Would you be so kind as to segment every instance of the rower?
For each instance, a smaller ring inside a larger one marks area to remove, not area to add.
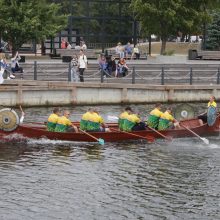
[[[161,109],[161,105],[162,104],[158,103],[154,106],[156,107],[151,111],[149,117],[148,115],[147,123],[148,127],[150,127],[155,129],[159,128],[158,127],[159,122],[161,115],[164,113],[160,111]]]
[[[161,116],[159,120],[158,129],[159,130],[165,130],[171,128],[176,128],[180,129],[180,127],[179,123],[172,115],[172,110],[171,108],[167,108],[167,109]]]
[[[138,115],[132,112],[126,116],[124,120],[124,122],[122,128],[123,131],[129,131],[127,132],[134,131],[145,130],[146,128],[146,124],[143,122],[141,120],[138,116]]]
[[[57,123],[58,119],[61,115],[60,109],[57,107],[56,106],[53,110],[53,112],[49,117],[47,121],[47,130],[50,131],[54,131]]]
[[[99,114],[98,110],[94,108],[90,108],[88,112],[87,112],[83,115],[81,120],[80,123],[80,129],[86,131],[98,132],[102,132],[109,131],[109,129],[107,129],[107,125],[105,124],[103,119]]]
[[[69,120],[70,114],[71,113],[67,110],[64,110],[64,113],[62,117],[59,117],[55,128],[55,132],[69,132],[76,131],[74,132],[78,133],[78,131],[77,127],[73,125],[71,121]]]
[[[215,96],[210,96],[210,97],[207,107],[207,111],[199,115],[198,117],[200,125],[204,125],[202,124],[207,123],[208,115],[207,115],[209,112],[209,116],[212,116],[210,117],[214,116],[214,120],[213,118],[214,122],[216,117],[217,111],[217,105],[216,101]]]
[[[124,111],[124,112],[121,113],[119,117],[118,124],[120,130],[123,130],[123,126],[125,119],[128,117],[129,113],[130,115],[132,111],[131,107],[126,107]]]

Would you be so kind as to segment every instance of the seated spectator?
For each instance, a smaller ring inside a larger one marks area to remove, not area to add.
[[[140,59],[140,52],[138,47],[136,45],[133,50],[133,51],[132,55],[131,60],[135,54],[136,58],[136,59]]]
[[[86,46],[85,41],[82,41],[81,49],[83,50],[87,50],[87,44]]]
[[[124,58],[120,58],[120,60],[118,62],[116,70],[116,77],[125,77],[128,72],[128,68],[129,69],[127,65],[126,66],[126,62]]]
[[[21,73],[21,78],[23,78],[23,73],[22,75],[23,71],[23,69],[21,66],[20,68],[19,61],[21,58],[18,52],[17,52],[13,58],[11,58],[11,70],[13,74],[17,72]]]
[[[107,66],[107,71],[110,77],[111,76],[115,76],[116,66],[115,57],[111,56],[107,56],[106,58]]]
[[[125,47],[125,54],[126,58],[128,55],[132,55],[132,47],[129,41]]]
[[[76,50],[80,50],[82,48],[78,45],[76,45],[75,48]]]
[[[120,42],[119,42],[116,47],[116,54],[119,54],[119,58],[124,58],[124,48],[121,44]]]
[[[70,43],[68,42],[67,41],[67,45],[66,49],[72,49],[72,47]]]

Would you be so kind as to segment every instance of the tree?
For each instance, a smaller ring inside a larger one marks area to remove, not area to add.
[[[207,38],[206,49],[213,50],[220,50],[220,11],[219,9],[217,10],[212,11],[211,15],[213,19],[213,21],[208,25],[207,30]]]
[[[45,0],[0,0],[0,24],[2,37],[6,41],[11,45],[13,54],[25,43],[31,40],[36,40],[37,43],[44,40],[48,37],[55,37],[56,33],[63,29],[67,24],[67,15],[59,15],[60,6],[59,4],[49,3]]]
[[[181,31],[187,33],[198,32],[202,30],[202,25],[204,21],[209,22],[210,20],[210,15],[206,9],[213,6],[218,3],[218,0],[182,0],[132,0],[131,6],[136,16],[140,21],[145,30],[148,30],[148,33],[157,35],[161,37],[162,43],[161,50],[161,54],[165,53],[166,44],[167,40],[170,35],[176,35],[177,31]]]

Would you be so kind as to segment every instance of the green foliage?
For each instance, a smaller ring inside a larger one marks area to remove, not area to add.
[[[217,10],[211,12],[213,13],[211,13],[213,21],[209,25],[207,28],[207,36],[206,49],[213,50],[220,50],[220,11],[219,9]]]
[[[131,0],[131,7],[134,12],[136,16],[140,21],[144,32],[148,35],[151,34],[155,34],[161,37],[162,42],[161,53],[162,54],[164,53],[167,40],[170,35],[175,35],[179,31],[186,33],[201,33],[202,28],[202,24],[210,22],[210,16],[207,9],[212,7],[216,7],[219,3],[219,0],[157,0]]]
[[[17,50],[26,42],[31,40],[35,40],[39,42],[46,39],[47,37],[51,37],[56,35],[56,33],[63,29],[67,23],[67,15],[59,15],[60,5],[53,3],[49,3],[45,0],[22,0],[24,1],[17,0],[0,0],[0,22],[1,32],[3,39],[11,44],[13,52]]]

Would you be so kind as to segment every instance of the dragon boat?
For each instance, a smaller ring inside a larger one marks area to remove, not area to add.
[[[148,128],[142,131],[124,132],[119,130],[117,123],[108,123],[111,132],[84,132],[82,131],[78,133],[68,132],[53,132],[47,131],[46,127],[44,123],[31,122],[27,123],[20,123],[20,119],[15,111],[11,109],[7,108],[0,110],[0,140],[10,140],[10,137],[16,138],[17,136],[20,140],[21,137],[25,139],[31,138],[32,139],[39,139],[44,138],[52,140],[70,141],[81,142],[93,142],[97,139],[102,139],[106,142],[116,142],[132,140],[143,139],[152,140],[166,137],[173,138],[194,137],[195,134],[203,137],[206,136],[215,136],[220,134],[220,113],[217,114],[215,120],[212,125],[208,125],[208,123],[201,125],[198,118],[188,119],[180,121],[181,129],[170,129],[162,131],[158,131]],[[77,126],[79,126],[79,122],[72,122]]]

